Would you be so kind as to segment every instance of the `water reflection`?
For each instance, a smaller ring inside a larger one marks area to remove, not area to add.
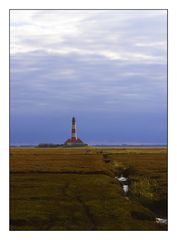
[[[124,193],[127,194],[129,189],[128,182],[128,178],[124,177],[122,173],[120,177],[114,177],[121,183]]]

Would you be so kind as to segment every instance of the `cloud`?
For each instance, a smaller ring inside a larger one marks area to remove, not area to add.
[[[34,52],[29,54],[23,54],[11,57],[11,81],[12,95],[11,93],[12,109],[15,111],[38,111],[42,110],[49,111],[55,111],[72,109],[78,111],[83,111],[87,109],[87,111],[121,111],[124,109],[131,110],[132,106],[140,111],[159,111],[159,109],[166,107],[166,68],[164,64],[131,63],[122,61],[111,61],[105,57],[98,55],[91,56],[89,55],[82,56],[77,54],[59,55],[51,55],[46,53]],[[20,68],[20,71],[15,70]]]
[[[10,49],[11,57],[10,62],[11,116],[19,132],[20,119],[28,119],[29,123],[34,122],[34,116],[44,115],[46,123],[56,116],[67,116],[71,114],[82,115],[88,125],[90,115],[95,116],[95,126],[99,127],[100,116],[112,116],[114,124],[121,115],[122,128],[124,123],[123,116],[127,117],[126,124],[132,119],[136,122],[136,117],[132,118],[131,114],[137,117],[138,124],[142,125],[146,122],[147,116],[151,116],[155,121],[154,129],[165,126],[165,120],[167,104],[167,52],[166,11],[158,10],[127,11],[119,10],[111,11],[107,10],[93,11],[86,10],[82,11],[68,10],[11,10],[10,25]],[[113,131],[109,134],[114,136]],[[163,124],[157,122],[162,120]],[[129,122],[130,126],[134,125]]]
[[[55,10],[25,11],[11,10],[11,54],[20,53],[20,52],[24,53],[34,51],[46,51],[50,53],[63,54],[75,53],[84,55],[87,54],[95,54],[106,57],[111,60],[116,59],[128,60],[129,59],[142,61],[163,61],[166,57],[165,52],[166,48],[164,47],[166,40],[166,15],[164,11],[157,10],[151,11],[124,11],[120,10],[116,11],[111,11],[107,10],[101,11],[88,11],[90,10],[81,11],[63,10],[65,11]],[[150,48],[142,49],[142,45],[149,47]],[[163,45],[159,50],[159,45]]]

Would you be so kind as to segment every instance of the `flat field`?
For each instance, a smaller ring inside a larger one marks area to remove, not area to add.
[[[155,223],[155,217],[167,218],[167,148],[108,148],[84,147],[82,148],[10,148],[10,230],[167,230],[167,225]],[[122,175],[128,178],[129,192],[125,194],[120,183],[117,181],[116,176],[120,177]]]

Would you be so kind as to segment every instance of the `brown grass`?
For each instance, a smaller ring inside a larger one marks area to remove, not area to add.
[[[167,154],[166,149],[144,148],[139,149],[135,148],[102,148],[86,147],[84,148],[33,148],[29,149],[21,148],[13,148],[10,152],[10,166],[11,174],[10,181],[11,187],[10,202],[11,230],[164,230],[168,227],[155,223],[154,218],[166,212],[167,184]],[[130,189],[129,200],[125,199],[121,186],[114,177],[126,169],[130,182]],[[160,202],[161,210],[156,211],[157,207]]]

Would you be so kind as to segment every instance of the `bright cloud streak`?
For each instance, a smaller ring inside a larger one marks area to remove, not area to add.
[[[160,19],[165,23],[166,11],[143,11],[144,15],[139,11],[112,11],[53,11],[49,11],[12,11],[11,16],[11,54],[24,53],[37,50],[58,53],[70,53],[74,52],[82,54],[100,54],[112,59],[125,59],[130,58],[133,60],[147,60],[157,58],[144,49],[142,55],[142,49],[136,47],[141,47],[143,46],[157,48],[161,45],[163,50],[166,43],[164,40],[158,41],[166,32],[166,28],[159,29],[156,33],[153,24],[153,20]],[[148,28],[146,32],[144,30],[141,25],[141,21],[143,21],[147,24],[152,24],[151,29]],[[128,42],[131,49],[126,50]],[[132,31],[131,27],[136,27]],[[70,42],[70,47],[68,47],[68,42]],[[148,34],[151,34],[153,31],[153,36]]]

